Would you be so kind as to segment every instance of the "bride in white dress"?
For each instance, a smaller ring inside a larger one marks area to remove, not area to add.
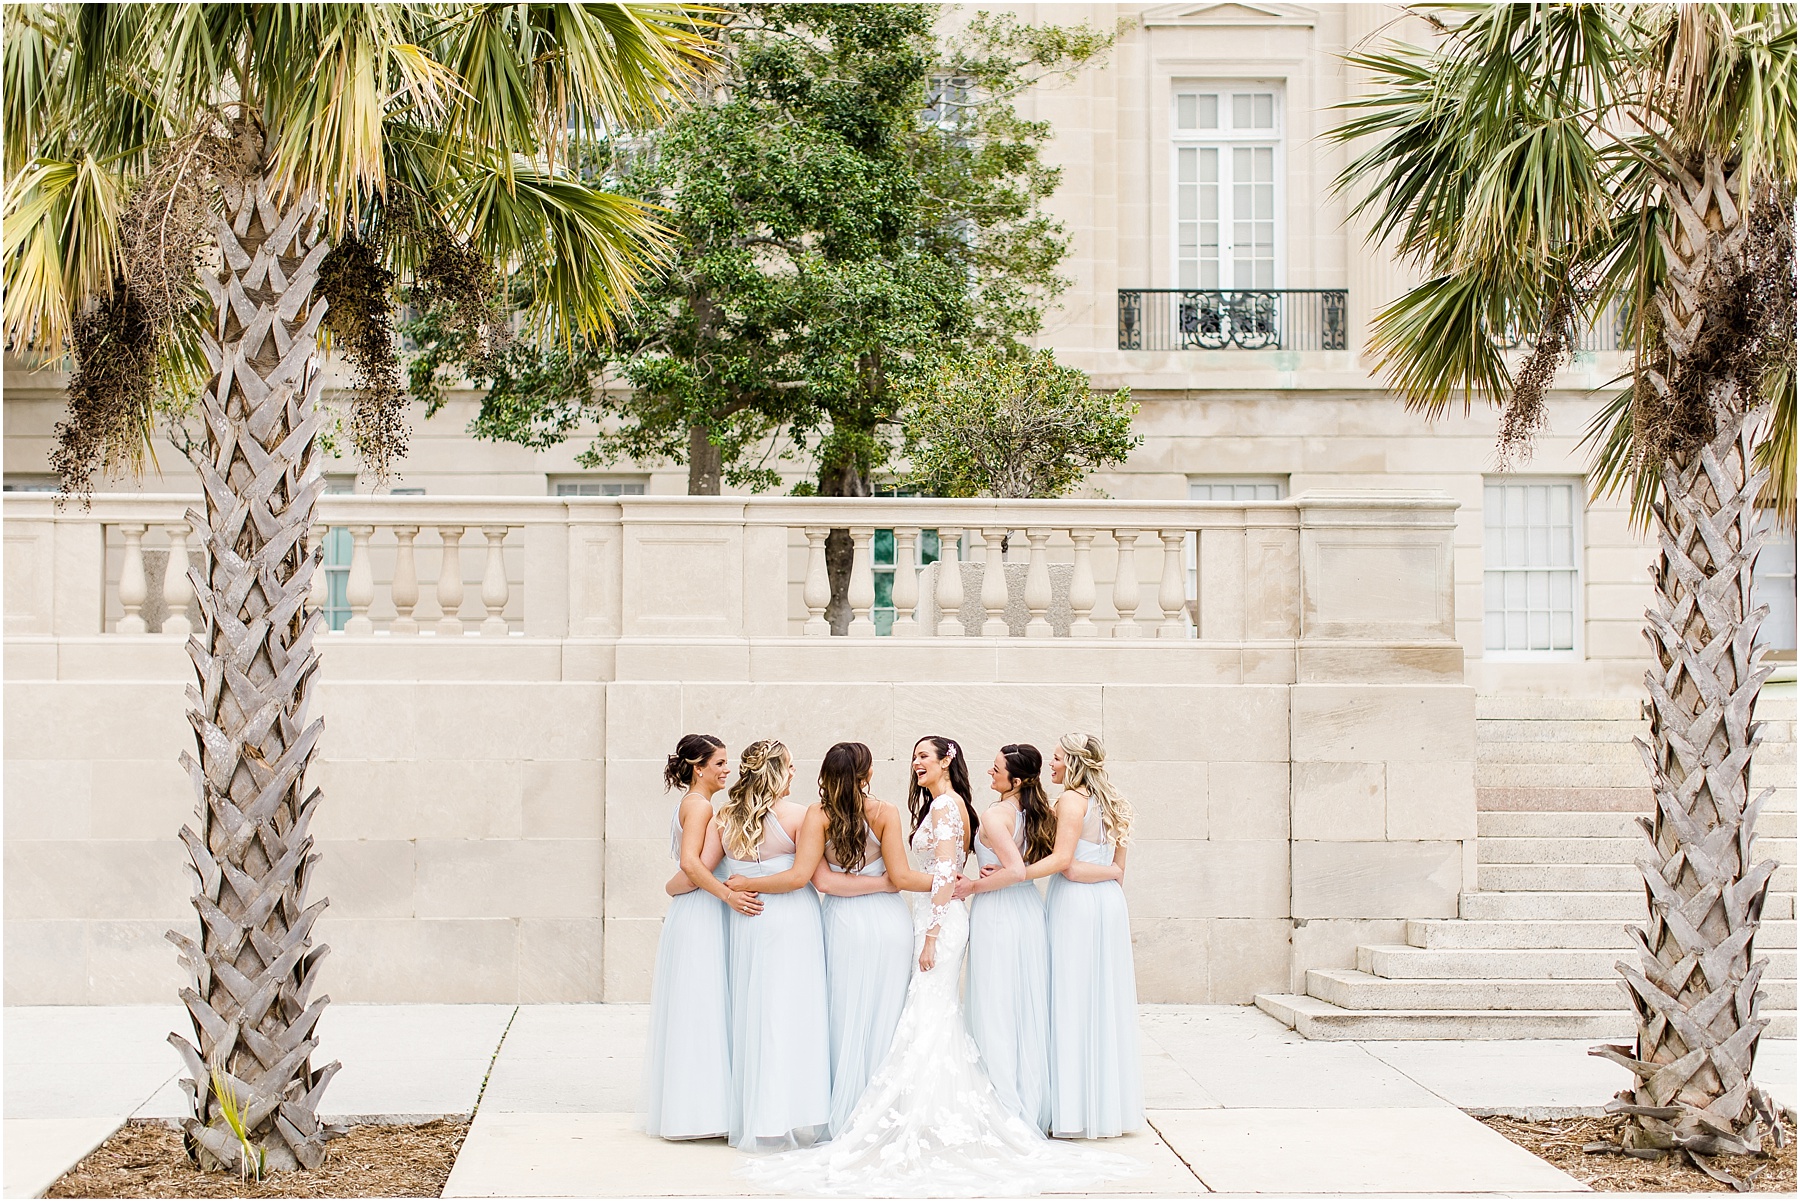
[[[759,1185],[788,1192],[832,1195],[956,1197],[1029,1194],[1076,1188],[1145,1171],[1146,1166],[1130,1157],[1051,1140],[1010,1112],[1000,1101],[988,1079],[962,1016],[959,985],[968,932],[967,903],[953,899],[953,889],[969,853],[970,793],[962,749],[951,739],[931,735],[917,743],[913,756],[915,828],[911,845],[931,876],[931,893],[914,898],[915,968],[890,1051],[843,1127],[829,1144],[752,1161],[740,1171]]]

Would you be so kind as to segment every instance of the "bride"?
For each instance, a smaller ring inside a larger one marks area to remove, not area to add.
[[[740,1171],[757,1184],[787,1192],[873,1196],[966,1196],[1027,1194],[1074,1188],[1145,1171],[1141,1161],[1050,1139],[1003,1107],[988,1079],[962,1016],[958,986],[969,927],[966,903],[954,899],[953,890],[969,851],[972,826],[968,774],[960,745],[942,736],[928,736],[917,743],[913,756],[913,847],[930,873],[931,892],[914,901],[916,967],[891,1047],[846,1123],[829,1144],[752,1161]]]

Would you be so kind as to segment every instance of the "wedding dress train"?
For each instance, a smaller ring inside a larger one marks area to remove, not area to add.
[[[967,905],[950,897],[964,857],[964,817],[952,794],[937,799],[912,844],[928,858],[935,890],[914,903],[915,963],[928,931],[937,931],[935,966],[911,977],[902,1014],[889,1051],[848,1120],[829,1144],[754,1160],[739,1171],[759,1185],[791,1193],[895,1197],[955,1197],[1029,1194],[1069,1189],[1144,1172],[1147,1167],[1132,1157],[1050,1140],[1004,1106],[989,1081],[962,1017],[958,986],[968,933]]]

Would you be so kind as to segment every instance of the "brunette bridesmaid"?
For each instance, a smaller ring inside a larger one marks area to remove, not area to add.
[[[910,906],[897,890],[929,888],[929,876],[907,869],[906,879],[892,880],[882,860],[886,843],[899,864],[905,864],[905,831],[897,807],[869,796],[873,765],[871,749],[860,743],[838,743],[826,753],[819,778],[820,803],[809,808],[799,840],[800,859],[807,860],[814,846],[824,849],[812,879],[823,909],[831,1071],[830,1127],[834,1136],[843,1128],[874,1071],[886,1056],[902,1011],[911,974],[913,933]]]
[[[730,1126],[729,994],[726,973],[727,906],[748,917],[763,908],[756,895],[729,890],[715,871],[724,851],[713,819],[713,796],[723,789],[732,771],[723,743],[711,735],[684,735],[665,766],[665,788],[686,790],[671,817],[671,854],[682,866],[666,888],[674,895],[662,927],[652,991],[650,1032],[644,1087],[647,1109],[645,1128],[650,1134],[673,1140],[724,1137]]]
[[[1122,886],[1132,819],[1131,807],[1107,776],[1103,745],[1090,734],[1063,735],[1052,755],[1052,781],[1064,787],[1057,803],[1057,832],[1053,852],[1032,865],[1027,876],[1049,876],[1046,913],[1050,968],[1049,1043],[1052,1136],[1100,1138],[1141,1130],[1144,1122],[1130,922]]]
[[[791,755],[779,741],[767,740],[751,744],[741,755],[738,777],[714,820],[724,847],[729,889],[754,892],[764,902],[761,914],[731,913],[729,925],[731,1145],[758,1152],[809,1146],[828,1137],[831,1096],[824,946],[819,898],[809,883],[820,860],[818,847],[796,861],[797,839],[807,809],[786,799],[794,776]]]
[[[1054,850],[1056,818],[1042,786],[1042,754],[1030,744],[1009,744],[1001,749],[988,773],[998,800],[984,811],[974,849],[983,871],[982,879],[958,881],[957,897],[972,897],[965,1007],[969,1029],[1002,1104],[1041,1133],[1050,1127],[1048,1039],[1049,957],[1044,904],[1037,887],[1026,878],[1026,864],[1048,858]]]

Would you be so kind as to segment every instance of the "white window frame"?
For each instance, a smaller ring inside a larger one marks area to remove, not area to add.
[[[1581,477],[1510,475],[1483,476],[1482,659],[1495,662],[1575,662],[1585,659],[1585,626],[1586,622],[1585,523],[1586,483]],[[1490,573],[1540,571],[1544,570],[1572,572],[1572,647],[1550,649],[1492,648],[1488,647],[1490,614],[1486,601]],[[1565,566],[1552,564],[1492,566],[1488,512],[1490,488],[1559,486],[1569,489],[1571,506],[1572,564]]]
[[[347,584],[353,550],[353,542],[348,526],[332,526],[327,528],[323,541],[324,553],[320,567],[326,582],[326,600],[321,608],[325,615],[327,630],[337,632],[344,630],[352,614],[347,597]],[[325,473],[326,495],[349,495],[355,493],[358,476],[354,473]]]
[[[1771,611],[1759,631],[1759,641],[1768,646],[1770,659],[1791,662],[1795,659],[1795,533],[1793,529],[1782,530],[1772,510],[1762,508],[1758,515],[1758,529],[1770,531],[1771,537],[1765,544],[1753,566],[1751,605],[1768,604]],[[1770,637],[1771,631],[1778,631],[1784,636],[1785,644]],[[1777,603],[1782,600],[1786,603],[1785,624]]]
[[[548,482],[550,496],[562,498],[589,496],[596,497],[647,496],[648,478],[641,476],[587,476],[568,475],[551,477]],[[592,488],[591,492],[575,490]]]
[[[1220,279],[1217,290],[1285,290],[1288,276],[1288,245],[1285,140],[1285,81],[1266,79],[1244,80],[1178,80],[1172,87],[1169,103],[1169,286],[1182,289],[1180,229],[1180,153],[1183,148],[1214,147],[1220,150]],[[1228,174],[1230,150],[1238,146],[1273,144],[1274,261],[1272,285],[1237,285],[1233,277],[1231,187]],[[1273,129],[1237,129],[1229,126],[1232,94],[1268,93],[1273,97]],[[1217,95],[1220,127],[1215,129],[1189,130],[1180,129],[1179,114],[1181,98],[1186,95]],[[1195,290],[1212,291],[1198,284]]]
[[[1290,477],[1284,474],[1260,474],[1256,475],[1189,475],[1188,480],[1188,500],[1262,501],[1286,499],[1289,495]],[[1198,627],[1197,603],[1198,596],[1197,539],[1190,531],[1184,541],[1187,598],[1190,614]],[[1210,495],[1211,489],[1229,487],[1235,490],[1253,489],[1260,493],[1273,489],[1273,496],[1261,496],[1218,498]],[[1210,494],[1200,495],[1203,488]]]

